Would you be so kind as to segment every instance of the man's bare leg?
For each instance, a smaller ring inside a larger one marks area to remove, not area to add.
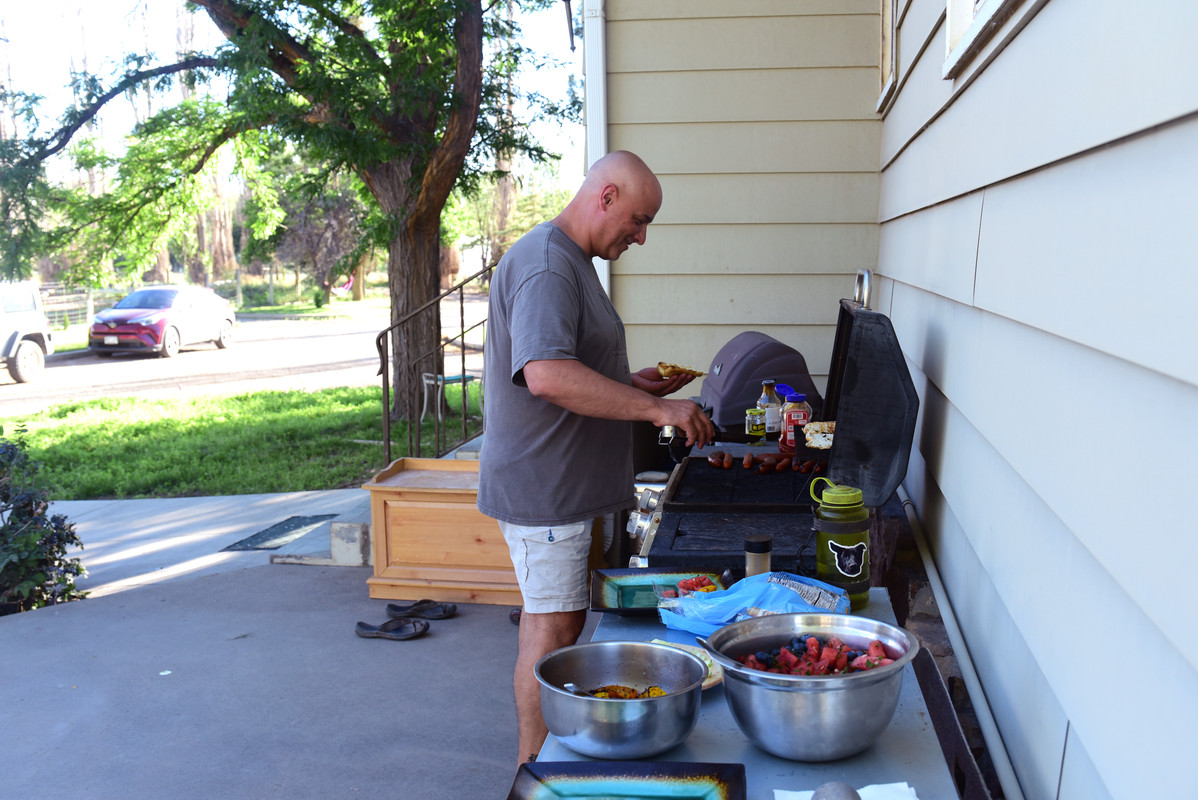
[[[540,686],[534,674],[535,665],[543,656],[553,651],[576,643],[585,625],[586,609],[577,611],[531,614],[526,610],[521,613],[517,656],[514,677],[514,687],[518,726],[518,764],[528,761],[530,756],[538,753],[548,733],[542,714],[540,696]]]

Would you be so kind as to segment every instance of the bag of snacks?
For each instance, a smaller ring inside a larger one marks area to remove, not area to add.
[[[746,577],[724,590],[687,594],[674,598],[662,598],[658,604],[658,613],[663,623],[670,628],[708,637],[724,625],[751,617],[771,614],[820,612],[847,613],[850,609],[850,600],[842,589],[821,581],[784,572],[769,572]]]

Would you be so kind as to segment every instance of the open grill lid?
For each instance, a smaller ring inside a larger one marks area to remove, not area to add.
[[[825,418],[837,421],[829,459],[828,478],[838,484],[847,484],[861,489],[864,505],[875,508],[885,503],[906,475],[918,410],[919,400],[891,322],[885,315],[871,310],[854,301],[842,299],[825,404]]]
[[[713,361],[698,400],[717,425],[730,431],[743,431],[744,410],[755,405],[763,379],[773,379],[807,393],[814,410],[813,420],[836,420],[836,430],[828,460],[827,477],[834,482],[861,488],[865,506],[875,507],[884,504],[905,477],[920,402],[891,322],[885,315],[868,308],[868,288],[851,300],[841,299],[826,394],[822,401],[812,382],[801,353],[757,331],[742,332],[721,349]]]

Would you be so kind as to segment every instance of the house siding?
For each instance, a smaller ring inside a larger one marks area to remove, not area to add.
[[[874,268],[874,302],[893,322],[922,401],[905,489],[913,499],[983,688],[1025,797],[1034,800],[1191,796],[1192,709],[1198,707],[1198,641],[1188,634],[1198,609],[1190,578],[1198,547],[1188,506],[1198,450],[1198,317],[1188,309],[1198,290],[1194,187],[1198,184],[1197,3],[1175,0],[1131,6],[1114,0],[1024,0],[956,79],[944,80],[945,0],[897,0],[894,91],[878,114],[878,0],[611,0],[606,4],[609,69],[608,133],[611,147],[636,150],[661,174],[666,201],[645,245],[613,264],[613,297],[627,323],[634,363],[666,359],[706,365],[718,347],[743,329],[760,329],[803,351],[815,371],[828,363],[836,300],[848,294],[857,269]]]
[[[1186,796],[1194,790],[1185,766],[1194,745],[1187,718],[1198,703],[1198,646],[1189,635],[1196,608],[1189,577],[1198,552],[1185,506],[1198,449],[1197,318],[1184,309],[1198,289],[1193,189],[1198,176],[1198,87],[1181,76],[1198,74],[1198,59],[1188,39],[1198,27],[1198,6],[1177,1],[1129,8],[1112,0],[1024,3],[1025,27],[957,81],[942,80],[944,2],[900,2],[899,89],[885,113],[882,134],[878,267],[881,307],[893,320],[923,401],[906,488],[915,503],[1025,796],[1031,799]],[[1110,660],[1118,651],[1094,643],[1122,640],[1148,657],[1129,670]]]
[[[664,202],[643,246],[629,251],[611,265],[611,295],[626,325],[630,358],[635,367],[663,360],[706,368],[723,345],[744,330],[759,330],[802,352],[819,386],[825,383],[838,298],[851,296],[857,271],[875,267],[878,245],[880,117],[877,113],[879,9],[874,1],[826,2],[695,0],[610,0],[606,3],[608,148],[633,150],[646,160],[662,181]]]

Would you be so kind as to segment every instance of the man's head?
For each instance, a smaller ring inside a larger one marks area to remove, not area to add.
[[[597,160],[588,171],[582,186],[569,205],[554,221],[591,256],[614,261],[633,244],[645,243],[647,225],[654,219],[662,204],[662,191],[660,183],[648,166],[637,156],[627,151],[614,151]]]

